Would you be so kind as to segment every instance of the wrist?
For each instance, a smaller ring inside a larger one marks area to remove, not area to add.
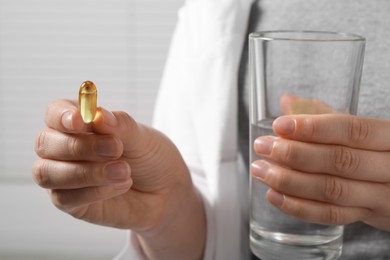
[[[137,232],[137,237],[140,245],[144,253],[148,259],[202,259],[206,238],[206,220],[204,207],[200,195],[191,182],[187,185],[183,185],[180,187],[176,187],[170,191],[165,198],[164,205],[164,212],[156,225],[150,229],[139,232]]]

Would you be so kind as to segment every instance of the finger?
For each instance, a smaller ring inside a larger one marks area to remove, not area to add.
[[[320,172],[351,179],[377,182],[381,183],[390,182],[390,176],[389,172],[390,164],[390,152],[379,152],[356,149],[338,145],[329,145],[308,143],[295,141],[282,138],[267,136],[256,138],[254,145],[254,149],[257,154],[263,157],[297,170],[307,172],[316,173]]]
[[[270,203],[285,213],[298,219],[309,222],[328,225],[346,225],[363,219],[372,214],[372,213],[369,209],[356,207],[345,207],[316,201],[297,198],[280,193],[273,189],[270,189],[267,193],[267,198]]]
[[[293,95],[287,94],[280,96],[280,103],[279,103],[281,111],[282,111],[284,115],[288,115],[295,114],[291,111],[292,109],[292,104],[298,100],[299,100],[299,97]]]
[[[327,105],[323,102],[319,100],[310,99],[306,99],[296,96],[288,94],[284,94],[280,99],[280,107],[282,111],[285,115],[300,114],[317,114],[336,113],[331,107]]]
[[[89,124],[85,124],[82,119],[81,115],[78,109],[77,101],[73,100],[68,100],[63,99],[57,100],[52,102],[47,106],[45,118],[45,122],[48,127],[55,129],[62,132],[71,133],[77,133],[90,132],[91,128]]]
[[[87,187],[99,186],[123,182],[130,178],[131,174],[130,167],[125,161],[114,161],[106,163],[73,163],[49,160],[38,160],[33,167],[33,179],[40,187],[51,189],[77,189]]]
[[[299,172],[260,160],[253,162],[250,170],[254,177],[264,183],[281,193],[304,199],[313,200],[329,203],[341,206],[358,207],[373,209],[379,208],[382,204],[381,199],[386,196],[387,187],[385,185],[368,182],[349,180],[325,174],[311,174]]]
[[[284,116],[279,118],[274,121],[273,128],[276,134],[286,138],[309,142],[329,144],[339,144],[351,147],[370,150],[385,151],[390,150],[390,135],[388,134],[390,130],[390,121],[371,118],[366,118],[348,115],[336,114],[325,114],[323,115],[298,115]]]
[[[85,134],[72,135],[56,131],[48,128],[42,131],[37,137],[35,147],[36,152],[41,158],[68,161],[100,161],[120,158],[123,152],[123,144],[117,137],[105,135]]]
[[[112,112],[108,111],[103,108],[98,108],[97,114],[92,124],[93,130],[95,133],[109,135],[114,135],[118,137],[122,142],[125,150],[129,157],[133,151],[137,151],[139,149],[148,149],[152,143],[152,140],[148,134],[148,128],[143,126],[142,124],[138,124],[133,118],[126,113],[121,111]],[[139,150],[136,156],[140,154]]]
[[[109,199],[120,195],[128,191],[132,184],[132,179],[130,178],[122,182],[103,186],[88,187],[79,189],[57,189],[49,190],[50,195],[53,203],[56,207],[64,211],[69,211],[75,208],[85,205],[95,203],[100,201]]]
[[[364,220],[363,219],[364,223],[365,223],[371,226],[384,231],[390,232],[390,228],[388,224],[389,223],[389,219],[388,214],[384,215],[374,215],[369,218],[370,219]]]

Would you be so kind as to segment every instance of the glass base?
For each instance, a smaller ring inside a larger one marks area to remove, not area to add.
[[[259,235],[252,231],[251,230],[250,241],[250,247],[253,254],[263,260],[336,260],[341,256],[342,248],[342,236],[322,244],[315,243],[311,245],[307,243],[291,243],[292,240],[279,241],[279,239],[271,239],[269,233],[267,237]],[[280,234],[275,234],[275,236],[280,237]],[[305,240],[308,241],[308,237],[305,236]]]

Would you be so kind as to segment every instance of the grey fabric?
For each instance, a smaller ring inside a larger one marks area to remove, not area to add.
[[[249,31],[274,30],[319,30],[349,32],[365,36],[367,40],[365,63],[363,72],[358,113],[359,115],[386,119],[390,119],[390,70],[390,0],[260,0],[255,4],[250,18]],[[380,231],[362,223],[355,223],[346,226],[342,260],[381,260],[390,259],[390,232]],[[249,94],[247,60],[248,51],[246,43],[243,53],[240,67],[239,88],[239,118],[240,148],[246,161],[248,161],[248,98]],[[384,197],[384,204],[388,202]]]

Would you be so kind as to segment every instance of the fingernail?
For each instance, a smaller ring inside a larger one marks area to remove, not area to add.
[[[130,188],[131,187],[131,183],[132,183],[131,179],[129,179],[125,181],[120,183],[117,183],[113,185],[114,189],[119,190],[126,190]]]
[[[292,134],[295,130],[295,121],[289,117],[279,117],[274,121],[273,126],[274,131],[279,134],[284,135]]]
[[[65,111],[64,113],[63,111],[61,118],[61,122],[64,128],[65,128],[69,130],[73,131],[74,129],[72,121],[72,117],[73,113],[72,111]]]
[[[255,177],[261,180],[264,180],[269,168],[267,164],[262,161],[256,161],[251,164],[251,171],[254,177]]]
[[[118,153],[118,148],[116,142],[111,138],[100,138],[102,139],[97,139],[94,144],[94,150],[98,155],[108,157],[112,157],[117,155]]]
[[[130,175],[130,171],[128,166],[123,162],[117,162],[115,163],[111,163],[104,167],[104,173],[107,179],[115,181],[127,179]]]
[[[285,199],[283,194],[280,193],[276,191],[271,189],[268,193],[268,195],[267,196],[270,203],[278,207],[282,206],[282,203],[283,205]]]
[[[115,116],[112,112],[105,110],[104,111],[103,119],[105,124],[111,127],[113,127],[117,126],[118,122]]]
[[[267,137],[267,138],[262,137],[255,139],[254,148],[255,152],[258,154],[268,155],[271,154],[273,146],[273,142],[274,143],[272,139]]]

